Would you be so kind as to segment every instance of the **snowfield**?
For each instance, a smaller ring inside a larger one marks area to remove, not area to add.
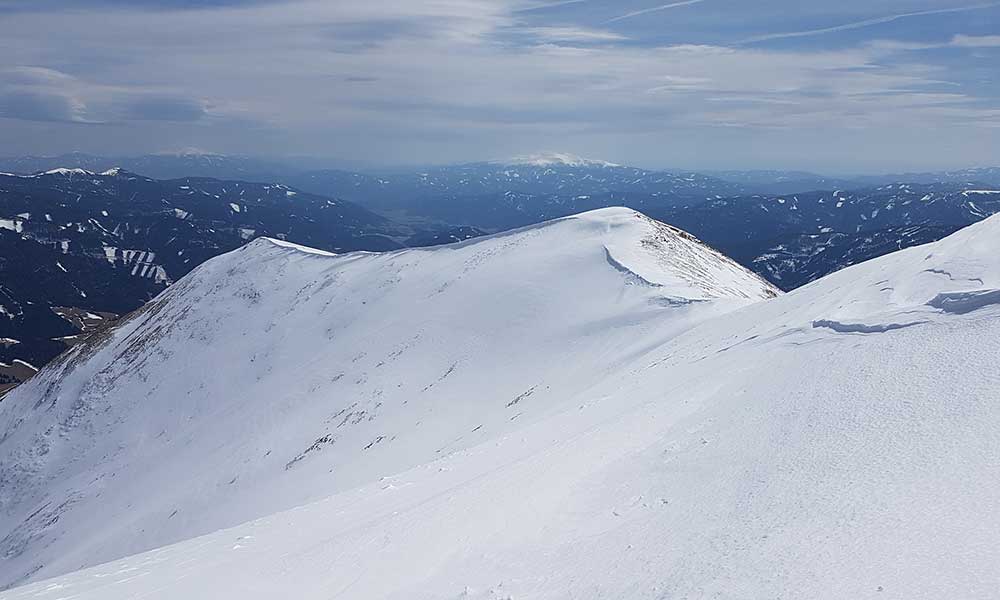
[[[493,237],[429,250],[333,256],[264,240],[204,264],[103,340],[76,349],[0,402],[0,584],[19,585],[0,596],[6,598],[483,598],[993,598],[1000,583],[1000,219],[992,218],[936,243],[907,250],[838,272],[785,296],[689,236],[624,209],[605,209]]]

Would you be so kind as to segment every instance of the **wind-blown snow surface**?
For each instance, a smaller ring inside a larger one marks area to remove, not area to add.
[[[486,327],[479,322],[522,305],[523,328],[494,328],[497,362],[473,384],[449,391],[451,376],[442,378],[434,410],[378,452],[407,446],[412,469],[391,471],[407,462],[399,456],[382,463],[343,438],[300,463],[334,465],[324,480],[318,469],[297,485],[346,489],[326,499],[164,548],[14,590],[6,598],[529,598],[993,598],[1000,587],[1000,396],[1000,218],[984,221],[935,244],[910,249],[841,271],[785,296],[726,312],[716,303],[657,302],[656,289],[603,261],[605,223],[640,218],[604,212],[493,240],[530,248],[532,236],[545,246],[533,266],[507,265],[505,297],[473,319],[471,299],[460,312],[449,304],[451,345]],[[128,533],[110,518],[141,514],[145,528],[165,518],[164,488],[189,486],[238,511],[249,497],[224,493],[173,447],[162,453],[181,464],[176,475],[160,472],[147,481],[143,499],[161,511],[156,516],[138,506],[108,508],[91,534],[99,540],[108,526],[122,541]],[[258,279],[276,262],[297,273],[349,260],[402,261],[413,254],[335,258],[289,255],[272,248],[252,266],[240,266],[239,253],[211,262],[155,311],[215,281],[228,299],[234,282]],[[211,453],[213,435],[229,452],[234,431],[219,423],[255,421],[220,397],[233,413],[204,420],[189,442]],[[245,435],[246,444],[277,446],[280,436],[267,432],[308,399],[287,403],[274,393],[267,422]],[[463,440],[428,463],[430,426],[463,429]],[[276,495],[294,483],[238,462],[231,470],[256,471]],[[96,547],[74,514],[55,526],[72,528],[73,544]],[[574,233],[572,252],[539,231],[592,230],[590,237]],[[326,316],[286,321],[286,331],[324,330]],[[467,292],[492,279],[469,281],[492,264],[487,260],[451,286]],[[413,293],[410,321],[436,305]],[[401,323],[392,323],[365,343],[379,347]],[[531,388],[538,371],[521,378],[519,369],[548,369],[545,384]],[[299,371],[304,380],[330,371],[323,363]],[[432,379],[435,368],[421,373],[412,363],[408,381]],[[519,336],[525,357],[509,352],[506,341]],[[379,414],[386,422],[404,408],[386,405]],[[510,398],[512,413],[495,408],[521,387],[525,393]],[[474,244],[420,256],[470,252]],[[220,455],[211,456],[217,481],[223,479]],[[192,504],[188,489],[170,490]],[[543,259],[587,255],[587,261]],[[570,326],[567,315],[590,316]],[[359,486],[335,480],[348,473]],[[545,286],[540,273],[559,281]]]
[[[702,319],[776,294],[770,285],[684,233],[625,209],[606,209],[464,244],[391,253],[336,255],[265,239],[203,265],[106,338],[64,356],[0,403],[0,566],[0,585],[10,585],[76,570],[226,527],[345,491],[505,436],[576,406],[577,398],[649,349]]]

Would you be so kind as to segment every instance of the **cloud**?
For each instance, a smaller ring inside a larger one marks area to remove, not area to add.
[[[768,34],[744,39],[741,44],[753,44],[776,40],[806,37],[864,28],[910,18],[981,10],[1000,6],[1000,3],[993,2],[985,4],[904,13],[862,20],[835,26],[800,31]]]
[[[564,6],[581,4],[586,2],[589,0],[558,0],[555,1],[530,5],[516,8],[516,12],[526,13],[529,12],[549,10],[555,8],[564,7]]]
[[[614,42],[628,40],[627,36],[617,33],[605,30],[578,27],[555,26],[551,27],[539,27],[522,29],[518,31],[533,37],[536,41],[557,43],[564,42],[580,42],[589,43]]]
[[[83,123],[89,121],[85,116],[87,105],[77,92],[79,87],[76,78],[58,70],[44,67],[18,65],[5,68],[0,67],[0,116],[9,119],[43,122]]]
[[[609,19],[606,23],[616,22],[647,14],[701,3],[706,0],[685,0],[677,2],[661,5],[634,11]]]
[[[1000,35],[994,35],[976,36],[959,34],[953,37],[949,45],[953,47],[969,48],[1000,47]]]
[[[869,43],[869,47],[885,51],[896,51],[900,52],[933,50],[951,48],[972,49],[1000,47],[1000,36],[994,35],[987,35],[979,36],[973,35],[957,34],[947,41],[941,42],[912,42],[896,40],[876,40]]]
[[[111,9],[118,7],[126,7],[131,9],[163,11],[178,10],[197,10],[220,7],[244,7],[256,5],[268,2],[283,2],[288,0],[86,0],[90,8]],[[78,9],[82,3],[80,0],[5,0],[3,7],[6,11],[31,12],[44,12],[65,9]]]
[[[934,52],[906,53],[888,43],[846,42],[831,50],[804,43],[772,47],[714,43],[675,43],[692,29],[686,19],[721,20],[716,3],[671,3],[644,9],[641,15],[678,8],[652,32],[646,19],[620,17],[613,31],[599,25],[608,17],[608,5],[594,2],[548,3],[526,0],[378,0],[290,0],[188,10],[162,10],[153,21],[147,11],[124,5],[112,10],[12,14],[0,20],[0,94],[29,92],[47,98],[33,118],[119,122],[103,136],[74,137],[74,128],[37,132],[29,122],[0,125],[0,151],[18,151],[13,139],[60,147],[114,146],[115,153],[192,145],[239,153],[250,147],[277,153],[343,155],[382,162],[440,161],[527,151],[533,142],[628,163],[626,152],[644,152],[659,161],[694,160],[685,148],[704,144],[707,160],[754,158],[753,136],[767,135],[795,160],[830,142],[824,135],[849,130],[884,153],[901,130],[962,132],[967,140],[982,134],[975,123],[997,104],[994,91],[981,86],[955,87],[965,65],[942,61]],[[956,31],[936,31],[937,39],[953,45],[952,59],[965,48],[993,45],[993,36],[955,35]],[[14,97],[12,114],[29,115],[33,103]],[[915,36],[894,43],[927,46],[927,37]],[[898,147],[901,156],[917,155],[916,144]],[[744,29],[728,31],[731,41],[745,37]],[[983,141],[978,156],[1000,146]],[[937,155],[932,147],[920,149],[928,160]],[[851,159],[871,159],[859,151]]]
[[[60,94],[28,90],[14,90],[0,93],[0,117],[23,120],[49,122],[86,122],[82,115],[85,111],[85,106],[74,98]]]
[[[123,118],[131,120],[166,121],[196,121],[202,119],[206,114],[205,106],[201,101],[188,98],[165,96],[144,96],[126,101]]]
[[[433,31],[435,23],[429,20],[403,19],[386,18],[367,21],[341,22],[326,24],[317,27],[317,31],[329,41],[330,48],[338,52],[361,52],[376,48],[394,40],[406,37],[414,37],[418,38],[427,36],[429,31]]]
[[[15,85],[43,86],[54,85],[62,85],[74,82],[74,77],[54,69],[32,66],[16,66],[11,68],[0,70],[3,78],[3,83],[8,86]]]

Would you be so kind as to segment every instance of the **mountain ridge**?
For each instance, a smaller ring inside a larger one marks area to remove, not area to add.
[[[0,550],[7,558],[0,571],[6,587],[30,577],[74,570],[259,517],[353,487],[511,431],[565,407],[567,400],[635,351],[638,332],[666,339],[706,318],[779,293],[768,283],[693,240],[627,209],[606,209],[473,241],[432,248],[335,255],[265,238],[206,262],[114,328],[69,351],[0,402]],[[572,350],[573,365],[560,365],[544,358]],[[608,262],[610,251],[627,273]],[[657,285],[637,282],[635,272]]]
[[[291,259],[302,269],[345,260],[355,267],[421,258],[468,258],[476,265],[435,296],[425,323],[441,320],[475,346],[499,289],[506,289],[504,313],[514,320],[491,327],[488,377],[439,352],[474,357],[453,338],[443,345],[374,350],[372,345],[414,318],[410,314],[367,333],[368,345],[309,362],[306,378],[336,371],[366,349],[370,375],[390,366],[379,361],[434,358],[425,370],[409,362],[410,403],[386,408],[377,421],[429,394],[448,399],[407,434],[411,464],[368,462],[362,479],[294,508],[143,554],[9,591],[9,598],[124,598],[141,591],[155,598],[272,597],[280,593],[316,599],[349,590],[353,598],[387,599],[533,597],[551,592],[646,599],[736,593],[767,597],[799,593],[815,598],[878,597],[885,592],[916,598],[938,598],[957,588],[988,597],[1000,552],[993,543],[1000,526],[989,500],[1000,493],[989,477],[998,451],[995,346],[1000,320],[999,217],[992,217],[937,243],[912,248],[849,268],[764,303],[657,305],[657,288],[634,283],[602,259],[607,240],[589,223],[563,219],[554,227],[595,231],[579,263],[564,245],[533,236],[537,229],[479,244],[501,253],[469,253],[477,244],[378,255],[316,256],[264,242],[207,264],[168,292],[180,296],[183,285],[214,290],[234,267],[256,272]],[[210,496],[245,484],[248,471],[228,482],[244,458],[268,461],[314,490],[404,439],[373,435],[377,428],[353,439],[344,433],[318,437],[296,457],[262,458],[277,438],[249,430],[223,440],[242,439],[256,449],[220,466],[207,482],[189,465],[180,470],[191,488]],[[165,485],[155,472],[142,482],[148,503],[129,512],[154,512],[131,525],[131,534],[185,516],[148,490]],[[270,291],[224,286],[252,311],[274,293],[300,298],[297,306],[315,302],[280,280]],[[536,252],[522,255],[539,272],[522,286],[521,243],[559,253],[570,262],[542,260]],[[444,300],[457,290],[477,291],[480,309],[463,313]],[[258,403],[220,412],[203,434],[223,435],[218,425],[239,418]],[[283,316],[285,330],[315,331],[326,323]],[[603,285],[567,290],[567,281],[590,284],[615,282],[616,294],[596,294]],[[302,406],[302,399],[277,396],[266,404],[284,410]],[[439,282],[418,277],[424,289],[439,290]],[[480,286],[514,272],[496,288]],[[474,377],[477,384],[454,387],[462,377]],[[261,254],[250,266],[240,254]],[[104,502],[128,502],[109,492]],[[410,306],[424,296],[406,292]],[[376,294],[354,301],[380,303]],[[584,274],[565,267],[594,266]],[[419,439],[441,441],[420,449]],[[339,343],[352,346],[340,328]]]

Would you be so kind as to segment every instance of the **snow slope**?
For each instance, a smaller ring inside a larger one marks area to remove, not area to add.
[[[388,599],[497,598],[994,598],[1000,585],[1000,372],[1000,218],[991,218],[937,243],[905,250],[828,276],[793,293],[734,309],[719,302],[657,302],[654,289],[619,269],[574,271],[587,263],[538,264],[546,255],[565,256],[570,250],[546,239],[531,268],[510,266],[505,280],[521,303],[536,289],[524,350],[531,360],[514,365],[505,345],[506,328],[496,328],[499,376],[467,386],[462,403],[474,403],[487,432],[428,459],[412,436],[412,467],[363,482],[313,503],[128,558],[10,591],[3,598],[384,598]],[[490,420],[495,402],[478,404],[498,385],[540,362],[553,373],[569,374],[562,384],[511,399],[522,418]],[[607,220],[648,222],[624,212],[602,212],[515,234],[515,240],[574,227],[603,231]],[[617,315],[562,329],[566,336],[546,344],[553,320],[588,312]],[[617,275],[620,304],[582,294],[579,286],[609,283]],[[297,256],[295,271],[311,263],[404,259],[399,254],[380,257]],[[191,278],[188,288],[215,279],[219,267],[233,268],[239,253],[215,261]],[[625,242],[597,232],[592,255]],[[509,311],[511,302],[497,302],[476,321]],[[412,303],[432,312],[435,304],[411,295]],[[549,286],[534,277],[543,272],[561,283]],[[652,268],[653,253],[633,258]],[[567,301],[569,287],[586,308]],[[318,454],[326,460],[346,443]],[[475,243],[442,252],[467,252]]]
[[[65,355],[0,403],[0,555],[0,586],[61,574],[203,534],[358,487],[541,422],[652,346],[708,317],[777,294],[771,286],[684,233],[625,209],[606,209],[505,234],[441,248],[339,256],[265,238],[201,266],[105,338]]]

